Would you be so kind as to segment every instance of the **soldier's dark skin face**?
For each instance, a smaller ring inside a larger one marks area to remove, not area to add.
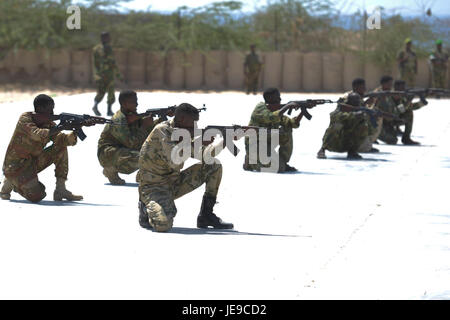
[[[438,44],[437,47],[438,52],[441,52],[442,50],[442,44]]]
[[[50,117],[55,114],[54,113],[54,104],[50,104],[46,106],[42,106],[36,109],[36,111],[33,115],[33,120],[35,121],[36,125],[41,126],[47,124],[48,124],[52,121]]]
[[[175,127],[180,128],[186,129],[191,131],[192,130],[193,131],[195,125],[195,121],[198,121],[199,119],[199,115],[195,116],[188,114],[183,114],[176,116],[174,118]]]
[[[268,102],[267,103],[268,109],[273,112],[279,110],[281,107],[281,97],[279,93],[277,95],[273,97],[272,101]]]
[[[356,92],[362,96],[365,94],[366,90],[366,85],[364,84],[360,85],[359,85],[353,88],[354,92]]]
[[[255,46],[251,46],[250,49],[252,54],[253,53],[254,55],[256,48]]]
[[[393,90],[392,89],[393,81],[391,81],[393,80],[389,81],[385,83],[382,84],[381,87],[382,85],[382,90],[387,91]]]
[[[412,44],[413,43],[409,42],[406,44],[406,48],[409,52],[411,50]]]
[[[125,100],[123,104],[121,106],[121,110],[125,113],[137,113],[138,100],[136,95],[136,97]]]

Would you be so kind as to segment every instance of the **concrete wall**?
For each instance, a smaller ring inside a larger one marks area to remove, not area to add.
[[[297,92],[303,90],[302,67],[303,67],[302,62],[302,54],[295,52],[286,52],[283,56],[284,58],[282,72],[282,83],[281,87],[286,91]]]
[[[323,83],[322,79],[323,73],[323,63],[322,54],[313,52],[314,53],[307,53],[303,55],[303,87],[304,91],[311,92],[318,92],[323,90]]]
[[[188,90],[194,90],[203,88],[205,84],[204,79],[205,58],[200,51],[193,51],[185,54],[184,66],[185,82],[185,88]]]
[[[205,89],[212,89],[221,90],[226,89],[227,79],[227,75],[226,71],[227,67],[227,52],[219,51],[210,51],[205,57]]]
[[[244,90],[243,65],[246,53],[242,52],[211,51],[206,53],[198,51],[186,52],[147,52],[134,50],[116,49],[115,54],[117,64],[125,82],[117,81],[118,88],[190,90]],[[260,78],[260,90],[273,86],[288,92],[339,92],[350,90],[352,80],[358,76],[366,79],[368,90],[377,87],[381,76],[386,73],[398,78],[398,70],[396,64],[384,71],[372,63],[364,63],[358,56],[350,54],[312,52],[308,53],[290,52],[266,52],[259,55],[264,64]],[[72,50],[64,49],[51,51],[47,50],[30,51],[24,50],[10,51],[0,62],[0,82],[44,83],[64,85],[87,86],[94,86],[92,77],[93,71],[91,50]],[[430,69],[425,58],[419,61],[419,69],[416,86],[426,87],[431,85]]]

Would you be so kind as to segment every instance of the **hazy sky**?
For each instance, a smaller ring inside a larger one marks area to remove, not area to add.
[[[394,10],[402,14],[423,14],[423,8],[431,7],[433,13],[441,15],[450,15],[450,0],[330,0],[337,6],[335,7],[346,13],[351,13],[363,8],[365,6],[368,12],[371,12],[376,6],[381,6],[389,10]],[[155,0],[151,1],[147,0],[134,0],[123,7],[135,10],[146,10],[150,6],[152,10],[163,11],[172,11],[183,5],[191,7],[198,7],[216,1],[210,0]],[[268,0],[241,0],[245,5],[244,11],[252,11],[255,7],[265,5]]]

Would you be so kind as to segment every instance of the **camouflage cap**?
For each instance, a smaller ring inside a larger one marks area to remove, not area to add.
[[[412,42],[411,38],[407,37],[409,38],[406,38],[404,42],[405,44],[410,43]]]
[[[442,46],[443,41],[441,39],[437,39],[439,40],[436,40],[436,45],[437,45],[441,44]]]

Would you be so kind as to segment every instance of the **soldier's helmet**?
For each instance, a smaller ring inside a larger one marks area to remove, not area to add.
[[[347,103],[350,105],[355,106],[360,106],[361,104],[361,98],[359,94],[355,93],[350,93],[347,99]]]

